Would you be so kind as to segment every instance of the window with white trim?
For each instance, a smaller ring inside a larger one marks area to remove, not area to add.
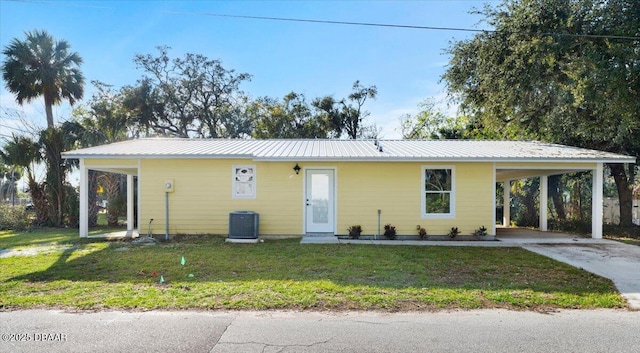
[[[427,218],[454,217],[455,201],[455,168],[452,166],[424,166],[422,172],[422,216]]]
[[[232,198],[256,198],[256,169],[255,165],[234,165],[232,168]]]

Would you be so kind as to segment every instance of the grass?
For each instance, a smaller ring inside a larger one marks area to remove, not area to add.
[[[0,258],[0,309],[47,307],[96,310],[105,308],[132,310],[162,309],[253,310],[278,309],[305,310],[368,310],[401,311],[451,309],[502,308],[521,310],[539,310],[569,308],[621,308],[626,304],[609,280],[518,248],[413,247],[361,245],[301,245],[297,239],[267,241],[257,244],[228,244],[219,236],[184,237],[180,240],[149,246],[129,242],[79,241],[76,230],[42,230],[32,233],[0,232],[0,248],[19,248],[27,250],[36,246],[60,246],[59,249],[34,255]],[[187,260],[184,266],[180,264],[182,256]],[[160,275],[166,281],[160,284]]]
[[[99,227],[105,227],[108,225],[107,214],[106,212],[98,212],[97,215],[97,220],[96,222]],[[126,224],[126,216],[119,216],[118,219],[118,225],[122,225]]]

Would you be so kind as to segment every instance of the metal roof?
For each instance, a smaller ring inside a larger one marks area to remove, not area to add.
[[[636,163],[634,157],[601,151],[533,141],[446,140],[385,140],[293,139],[268,140],[230,139],[189,139],[167,138],[144,138],[71,151],[63,153],[63,157],[71,159],[80,158],[107,158],[111,159],[150,158],[250,158],[255,160],[336,161],[342,160],[359,161],[515,161],[556,161],[579,162]]]

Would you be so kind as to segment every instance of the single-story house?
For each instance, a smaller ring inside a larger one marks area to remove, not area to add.
[[[145,138],[65,152],[63,158],[80,160],[80,237],[88,236],[88,170],[127,174],[127,225],[130,230],[146,235],[149,225],[153,234],[229,234],[229,214],[238,211],[253,211],[259,215],[259,232],[261,236],[299,236],[311,233],[346,234],[348,226],[361,224],[364,234],[378,234],[379,224],[393,224],[399,235],[416,235],[416,225],[424,227],[430,235],[446,235],[453,226],[466,235],[485,225],[490,236],[496,233],[496,189],[498,184],[529,177],[541,177],[540,205],[547,205],[547,176],[580,171],[593,171],[593,205],[592,238],[602,238],[603,190],[603,163],[635,163],[635,158],[624,155],[541,142],[452,140],[299,140],[199,139]],[[540,207],[540,230],[547,231],[547,207]],[[504,225],[509,226],[509,207],[504,207]],[[505,205],[510,204],[509,188],[505,188]]]

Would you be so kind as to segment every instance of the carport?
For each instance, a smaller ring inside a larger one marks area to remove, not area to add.
[[[127,227],[125,236],[134,236],[138,228],[134,221],[137,217],[134,214],[136,208],[134,204],[134,183],[139,174],[139,166],[137,164],[132,164],[122,160],[122,164],[107,164],[97,160],[87,161],[81,157],[80,162],[80,187],[79,204],[80,222],[79,227],[80,233],[80,237],[87,237],[89,230],[89,170],[120,174],[127,176],[126,188],[127,192],[126,202],[127,214],[126,221]]]
[[[501,163],[496,163],[495,174],[497,183],[502,183],[504,192],[503,198],[503,210],[502,229],[509,229],[511,222],[510,208],[511,202],[511,182],[515,180],[534,178],[539,178],[539,232],[548,232],[548,176],[587,171],[591,171],[592,175],[592,208],[591,237],[595,239],[601,239],[603,236],[603,196],[604,174],[604,161],[596,161],[593,163],[577,163],[574,165],[565,161],[559,161],[559,163],[531,163],[527,164]],[[617,162],[628,163],[628,161],[615,161]],[[503,230],[503,235],[508,233]]]

